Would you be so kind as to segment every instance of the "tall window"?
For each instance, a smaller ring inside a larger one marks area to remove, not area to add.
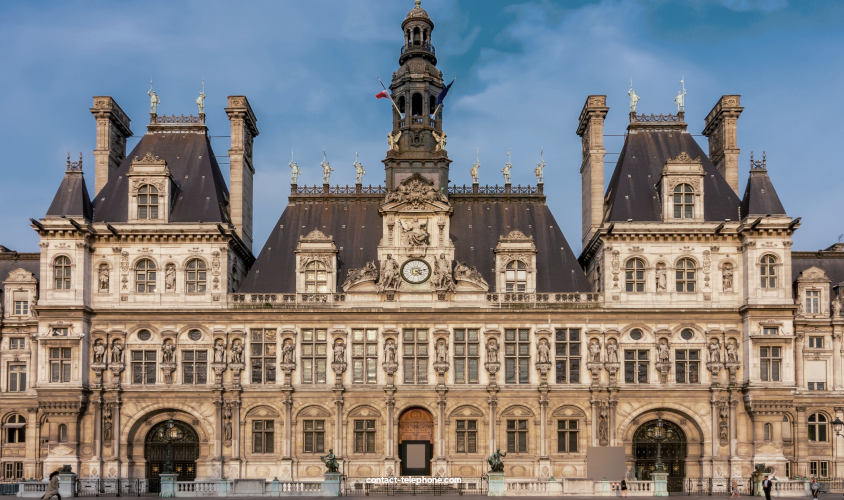
[[[690,219],[694,217],[694,190],[689,184],[680,184],[674,187],[673,196],[674,218],[677,219]]]
[[[760,270],[761,288],[766,289],[772,289],[777,287],[777,258],[773,255],[766,255],[762,257],[760,265]]]
[[[274,453],[274,420],[252,420],[252,452],[257,454],[262,453]]]
[[[555,359],[556,383],[580,383],[581,345],[580,330],[573,328],[571,329],[557,329],[555,333]]]
[[[562,419],[557,421],[557,453],[576,453],[578,450],[578,421],[575,419]]]
[[[628,259],[625,265],[625,273],[626,291],[633,293],[644,292],[645,282],[645,264],[643,260],[638,258]]]
[[[695,265],[694,261],[688,258],[683,258],[678,261],[675,268],[676,276],[676,292],[691,293],[695,292],[695,285],[696,281],[695,276]]]
[[[137,204],[137,218],[141,220],[154,220],[158,219],[159,201],[158,190],[154,187],[150,185],[143,185],[138,189]]]
[[[404,379],[404,383],[411,384],[422,384],[427,383],[428,349],[428,335],[426,329],[404,329],[402,347]]]
[[[772,441],[773,439],[773,427],[771,423],[765,423],[763,426],[763,440],[768,441]]]
[[[26,391],[26,364],[12,364],[11,362],[8,366],[8,381],[7,386],[8,392],[22,392]]]
[[[14,315],[23,316],[29,314],[29,300],[14,300]]]
[[[375,453],[375,420],[354,420],[354,447],[355,453]]]
[[[70,259],[66,256],[59,256],[54,259],[53,266],[54,288],[58,290],[69,290],[71,287],[71,264]]]
[[[19,462],[4,462],[4,480],[18,480],[23,479],[23,462],[17,461]]]
[[[354,383],[375,384],[377,380],[377,352],[378,342],[377,329],[352,329],[352,365],[353,379]]]
[[[326,266],[321,262],[315,260],[308,263],[305,268],[305,293],[328,293],[328,274]]]
[[[478,383],[479,369],[479,329],[455,329],[454,332],[454,383]]]
[[[648,383],[649,356],[649,351],[645,349],[629,349],[624,351],[624,357],[625,383]]]
[[[522,260],[513,260],[506,265],[505,272],[505,292],[525,292],[527,287],[527,266]]]
[[[829,478],[829,461],[810,461],[810,475],[814,477],[821,478]]]
[[[810,314],[818,314],[820,310],[820,290],[805,290],[805,313]]]
[[[156,384],[156,351],[152,350],[131,350],[132,384]]]
[[[527,453],[527,419],[509,419],[507,422],[507,452],[518,453]]]
[[[477,453],[477,420],[456,420],[456,453]]]
[[[505,329],[505,383],[518,384],[529,383],[529,364],[530,358],[529,329]]]
[[[251,329],[250,348],[251,376],[252,383],[257,384],[274,383],[276,379],[275,362],[276,364],[276,333],[274,329]]]
[[[206,266],[203,260],[197,258],[189,260],[186,267],[186,292],[189,293],[196,294],[205,293],[207,288],[206,275]]]
[[[319,453],[324,452],[325,424],[325,420],[309,420],[303,420],[303,429],[304,435],[303,444],[304,452],[309,453]]]
[[[811,414],[808,419],[808,440],[811,442],[826,442],[828,439],[828,425],[827,418],[824,414],[818,413]]]
[[[326,344],[327,333],[327,329],[302,329],[301,357],[302,377],[302,383],[326,383],[326,362],[327,342]]]
[[[7,444],[15,444],[24,443],[26,439],[26,419],[21,415],[15,414],[8,418],[6,422],[3,426],[5,430]]]
[[[67,425],[65,424],[60,424],[58,427],[58,441],[61,442],[67,442],[68,438],[67,429]]]
[[[184,350],[182,353],[183,383],[188,384],[207,384],[207,372],[208,350]]]
[[[699,375],[700,353],[699,349],[679,349],[675,351],[675,378],[677,383],[690,384],[699,383]]]
[[[71,348],[67,347],[53,347],[49,349],[50,373],[50,382],[70,382],[71,366]]]
[[[762,381],[777,382],[781,380],[781,375],[780,377],[782,360],[781,353],[781,347],[777,346],[760,346],[760,377]]]
[[[137,293],[154,293],[156,286],[156,267],[154,262],[149,259],[142,259],[136,263],[135,272],[136,289]]]

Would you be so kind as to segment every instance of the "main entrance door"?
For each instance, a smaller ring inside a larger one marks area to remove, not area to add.
[[[168,455],[168,440],[171,440],[173,469],[178,481],[190,481],[196,478],[196,463],[199,453],[199,442],[197,434],[193,428],[184,422],[174,420],[170,428],[170,421],[165,421],[155,425],[146,436],[144,450],[144,456],[146,463],[146,477],[149,481],[149,492],[160,492],[160,474],[166,472],[165,467]]]
[[[414,408],[404,411],[399,418],[398,434],[399,438],[399,455],[401,462],[401,475],[430,475],[431,469],[430,462],[433,455],[433,417],[426,409]]]
[[[656,467],[658,447],[661,452],[661,458],[668,476],[668,491],[682,491],[685,474],[685,460],[687,453],[686,439],[685,434],[679,426],[669,421],[662,420],[662,433],[663,439],[659,445],[657,437],[658,420],[652,420],[639,427],[634,434],[633,441],[633,453],[635,460],[635,474],[637,479],[644,480],[649,480]]]

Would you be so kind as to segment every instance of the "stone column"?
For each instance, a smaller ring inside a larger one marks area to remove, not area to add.
[[[334,448],[336,457],[343,457],[344,449],[343,447],[344,443],[343,429],[346,427],[343,424],[344,400],[342,391],[335,391],[335,400],[334,398],[336,416],[335,421],[335,440]]]
[[[540,390],[539,402],[540,412],[540,458],[548,458],[547,441],[547,422],[548,392],[548,388],[546,387]]]
[[[792,435],[795,456],[797,461],[797,469],[796,474],[802,476],[808,476],[808,470],[806,466],[806,459],[805,454],[799,445],[803,440],[807,439],[807,426],[806,407],[798,406],[796,409],[796,419],[794,427],[795,429],[793,437]]]
[[[804,340],[805,338],[804,333],[801,332],[796,335],[794,343],[795,357],[795,383],[798,388],[806,390],[804,370]]]
[[[711,437],[711,457],[713,461],[713,473],[714,471],[714,461],[719,455],[720,448],[719,437],[719,432],[718,423],[719,425],[718,389],[710,386],[710,405]]]
[[[832,386],[834,390],[841,390],[844,386],[842,382],[842,327],[839,325],[834,325],[833,338],[833,384]]]
[[[613,395],[613,390],[608,388],[609,395],[608,399],[609,421],[609,440],[610,446],[617,446],[618,444],[617,440],[616,417],[616,413],[618,401]]]
[[[283,458],[288,459],[292,458],[292,409],[293,403],[291,394],[288,391],[284,396],[284,410],[285,412],[284,417],[285,435],[283,447]]]
[[[395,405],[394,388],[392,389],[385,389],[386,395],[385,401],[386,409],[387,440],[385,454],[386,458],[391,459],[393,458],[396,451],[394,432],[395,426],[394,419]]]
[[[216,460],[220,468],[220,477],[224,477],[223,464],[223,449],[224,443],[223,420],[223,407],[224,403],[222,399],[222,395],[218,394],[217,399],[214,400],[215,412],[215,434]]]
[[[438,395],[438,414],[437,443],[437,455],[439,460],[445,460],[446,453],[445,450],[445,429],[446,421],[445,417],[446,407],[446,395],[444,390]]]
[[[494,392],[490,394],[488,399],[489,415],[488,419],[489,425],[489,455],[496,451],[496,429],[497,425],[496,421],[497,405],[497,398]]]
[[[599,409],[600,401],[596,397],[596,393],[590,388],[591,395],[590,400],[590,411],[591,409],[590,421],[592,422],[590,436],[590,446],[598,446],[598,431]]]

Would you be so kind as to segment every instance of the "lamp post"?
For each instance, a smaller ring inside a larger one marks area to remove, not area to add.
[[[831,422],[833,430],[838,437],[844,437],[844,433],[842,433],[842,429],[844,428],[844,421],[841,420],[840,417],[836,417],[834,421],[832,422]]]
[[[165,442],[167,446],[167,457],[164,468],[164,472],[168,474],[173,474],[173,442],[182,439],[183,435],[182,430],[178,427],[173,419],[169,417],[164,426],[158,430],[159,438]]]
[[[662,458],[661,447],[662,442],[668,439],[670,431],[665,428],[661,416],[658,416],[657,425],[648,429],[648,437],[653,441],[657,443],[657,453],[655,467],[655,472],[664,472],[665,468]]]

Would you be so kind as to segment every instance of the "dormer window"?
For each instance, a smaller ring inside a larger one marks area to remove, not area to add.
[[[505,292],[525,292],[527,288],[527,266],[522,260],[513,260],[507,264],[505,272]]]
[[[328,293],[328,271],[326,266],[322,262],[314,260],[308,263],[305,268],[305,293]]]
[[[772,289],[777,287],[777,258],[773,255],[768,254],[762,257],[760,265],[760,270],[761,288],[766,289]]]
[[[512,230],[506,235],[501,235],[494,251],[496,256],[496,279],[495,290],[501,293],[534,293],[536,289],[536,248],[532,236],[528,236],[518,230]]]
[[[676,219],[690,219],[694,218],[694,189],[688,184],[679,184],[674,188],[673,195],[674,217]]]
[[[682,221],[687,222],[704,220],[703,203],[703,184],[704,172],[700,158],[692,158],[685,152],[681,152],[678,156],[668,159],[663,166],[660,184],[661,198],[663,206],[663,221]]]
[[[808,314],[819,314],[820,310],[820,290],[813,289],[805,290],[805,312]]]
[[[21,316],[25,316],[29,315],[29,300],[19,300],[15,296],[14,305],[14,315]]]
[[[142,259],[135,265],[136,283],[136,292],[145,294],[154,293],[156,288],[156,265],[151,259]]]
[[[145,184],[138,189],[137,198],[137,218],[140,220],[157,220],[159,216],[159,198],[158,191],[153,185]]]
[[[66,256],[60,256],[55,258],[53,264],[54,286],[55,290],[70,290],[71,286],[71,264],[70,259]]]
[[[127,175],[129,183],[128,222],[136,222],[140,223],[160,221],[168,221],[173,191],[171,176],[165,160],[149,152],[142,157],[135,157],[132,161]]]
[[[337,249],[331,237],[316,229],[311,231],[306,235],[300,236],[296,251],[297,256],[297,292],[307,294],[331,294],[336,292],[337,268]],[[320,295],[317,300],[331,300],[325,295]]]

